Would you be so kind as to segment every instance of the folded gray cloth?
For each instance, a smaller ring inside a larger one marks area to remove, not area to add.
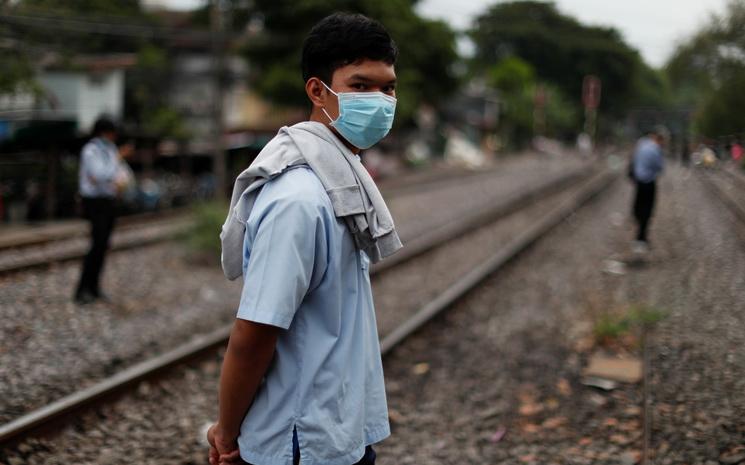
[[[306,163],[320,180],[330,198],[336,216],[343,218],[359,249],[364,250],[374,264],[402,247],[390,213],[377,187],[357,155],[353,154],[323,123],[306,121],[293,126],[281,128],[278,134],[268,143],[249,167],[238,176],[235,182],[228,214],[220,235],[222,250],[222,268],[227,278],[232,280],[242,275],[243,244],[245,232],[245,224],[261,187],[267,182],[283,173],[287,168]]]

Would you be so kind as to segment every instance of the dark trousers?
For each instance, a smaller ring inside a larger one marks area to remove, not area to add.
[[[371,446],[366,446],[365,453],[361,460],[355,463],[354,465],[374,465],[376,458],[376,454]],[[293,465],[300,465],[300,458],[299,449],[293,449]]]
[[[84,260],[80,279],[76,293],[78,297],[86,293],[97,297],[100,293],[99,286],[100,275],[104,265],[106,251],[109,243],[109,239],[115,223],[116,207],[115,200],[110,198],[82,198],[83,216],[90,222],[91,240],[91,246]]]
[[[656,185],[654,181],[647,183],[636,181],[636,194],[633,209],[633,213],[638,225],[637,240],[647,242],[647,232],[650,220],[652,215],[655,202],[656,190]]]

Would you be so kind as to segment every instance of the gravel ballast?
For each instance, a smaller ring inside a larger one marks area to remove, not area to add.
[[[622,384],[608,392],[581,384],[581,371],[593,349],[591,342],[592,320],[603,312],[621,311],[637,304],[657,308],[665,317],[649,331],[648,341],[652,422],[650,464],[735,464],[744,462],[742,447],[745,442],[745,354],[742,350],[745,327],[742,300],[745,290],[745,248],[735,235],[731,215],[711,198],[691,172],[671,165],[660,185],[658,207],[651,227],[652,253],[643,261],[633,260],[628,247],[634,232],[628,217],[632,189],[622,180],[428,326],[397,348],[384,362],[393,435],[377,447],[380,464],[598,464],[632,464],[640,461],[642,450],[642,384]],[[0,459],[12,464],[102,463],[159,463],[204,464],[206,458],[200,428],[215,416],[219,355],[174,371],[156,383],[143,383],[136,392],[86,414],[53,438],[27,441]],[[640,349],[634,345],[613,349],[625,356],[639,355]],[[379,302],[383,283],[377,283],[376,298]],[[609,260],[626,266],[609,268]]]
[[[631,257],[628,246],[634,232],[627,215],[633,190],[625,182],[532,250],[395,353],[385,365],[395,433],[379,447],[380,463],[455,464],[462,463],[631,464],[640,462],[643,448],[642,385],[622,385],[609,393],[582,385],[580,373],[592,351],[587,342],[592,320],[600,314],[645,304],[665,315],[649,334],[651,425],[649,463],[666,464],[721,464],[744,462],[745,353],[741,350],[745,331],[742,297],[745,293],[745,253],[733,230],[730,214],[709,195],[690,171],[672,166],[659,187],[659,202],[652,228],[653,253],[641,263]],[[609,259],[628,263],[622,272],[606,272]]]
[[[230,322],[234,317],[241,286],[239,282],[227,282],[217,267],[200,267],[190,262],[179,243],[162,243],[109,254],[103,284],[113,302],[79,306],[70,301],[79,272],[79,263],[70,262],[0,276],[0,391],[0,421],[7,421],[117,372],[123,368],[177,346],[198,334],[205,334]],[[415,236],[421,228],[452,220],[475,199],[497,202],[500,198],[538,182],[544,182],[580,167],[584,162],[574,158],[561,159],[527,156],[522,159],[510,158],[491,168],[488,176],[472,176],[479,182],[459,184],[447,183],[444,195],[428,186],[428,196],[417,195],[416,190],[408,190],[390,198],[390,205],[405,238]],[[443,209],[428,208],[434,198]]]
[[[44,460],[55,455],[60,444],[77,444],[80,436],[101,435],[90,431],[99,431],[98,423],[103,415],[108,426],[103,426],[105,431],[122,430],[127,434],[117,435],[118,439],[106,438],[115,451],[128,450],[134,461],[142,460],[146,463],[153,447],[144,444],[141,451],[129,451],[126,444],[130,442],[138,442],[140,438],[162,438],[161,432],[151,430],[155,425],[162,426],[154,418],[174,420],[180,432],[175,435],[183,437],[191,433],[181,425],[190,427],[214,416],[214,402],[217,377],[215,373],[216,361],[210,361],[193,370],[180,370],[176,376],[170,376],[156,389],[145,388],[149,396],[137,400],[140,394],[126,397],[125,403],[131,403],[130,407],[104,407],[95,415],[88,415],[74,428],[68,428],[56,439],[51,442],[28,442],[30,450],[49,449],[46,453],[34,456],[34,460]],[[426,255],[412,262],[404,273],[415,272],[427,281],[427,286],[417,286],[425,289],[426,294],[419,296],[420,300],[458,279],[462,271],[484,259],[480,253],[466,253],[478,241],[487,246],[505,242],[515,235],[531,221],[536,221],[568,195],[562,194],[550,199],[550,203],[537,205],[514,215],[495,225],[486,227],[457,241],[435,254],[434,261]],[[405,306],[399,301],[386,306],[381,296],[402,291],[391,287],[396,279],[375,285],[375,294],[380,315],[393,315],[387,320],[400,322],[417,308],[418,301],[406,302]],[[62,455],[68,460],[91,460],[98,455],[99,441],[75,447],[76,452]],[[187,399],[182,403],[194,407],[187,410],[180,409],[172,403],[178,399]],[[179,463],[188,463],[188,446],[183,452],[177,455]],[[181,388],[180,380],[185,378],[200,385]],[[433,266],[441,267],[447,263],[453,265],[449,271],[433,270]],[[132,423],[132,415],[145,420]],[[126,413],[130,409],[137,414]]]

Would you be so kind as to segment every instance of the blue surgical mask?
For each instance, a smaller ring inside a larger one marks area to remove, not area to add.
[[[340,135],[357,148],[366,149],[374,145],[387,135],[392,126],[395,113],[396,99],[381,92],[344,92],[336,93],[323,83],[326,88],[338,98],[339,117],[333,120],[325,109],[322,109],[331,122],[330,125],[337,130]]]

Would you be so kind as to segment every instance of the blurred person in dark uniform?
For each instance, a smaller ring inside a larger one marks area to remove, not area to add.
[[[116,146],[117,128],[112,120],[100,117],[94,124],[93,137],[82,149],[79,171],[79,192],[82,199],[82,216],[90,222],[91,246],[84,260],[80,278],[75,295],[75,302],[83,304],[107,297],[100,291],[99,282],[111,233],[115,223],[117,195],[129,181],[127,170],[122,168],[123,160],[132,150],[131,145],[123,145],[121,150]]]
[[[636,187],[636,192],[633,205],[633,214],[638,226],[636,240],[632,243],[633,252],[638,253],[645,253],[649,250],[648,229],[654,207],[656,195],[656,181],[663,169],[664,165],[663,149],[668,134],[666,128],[658,126],[646,136],[641,138],[636,146],[632,162],[633,176]]]

